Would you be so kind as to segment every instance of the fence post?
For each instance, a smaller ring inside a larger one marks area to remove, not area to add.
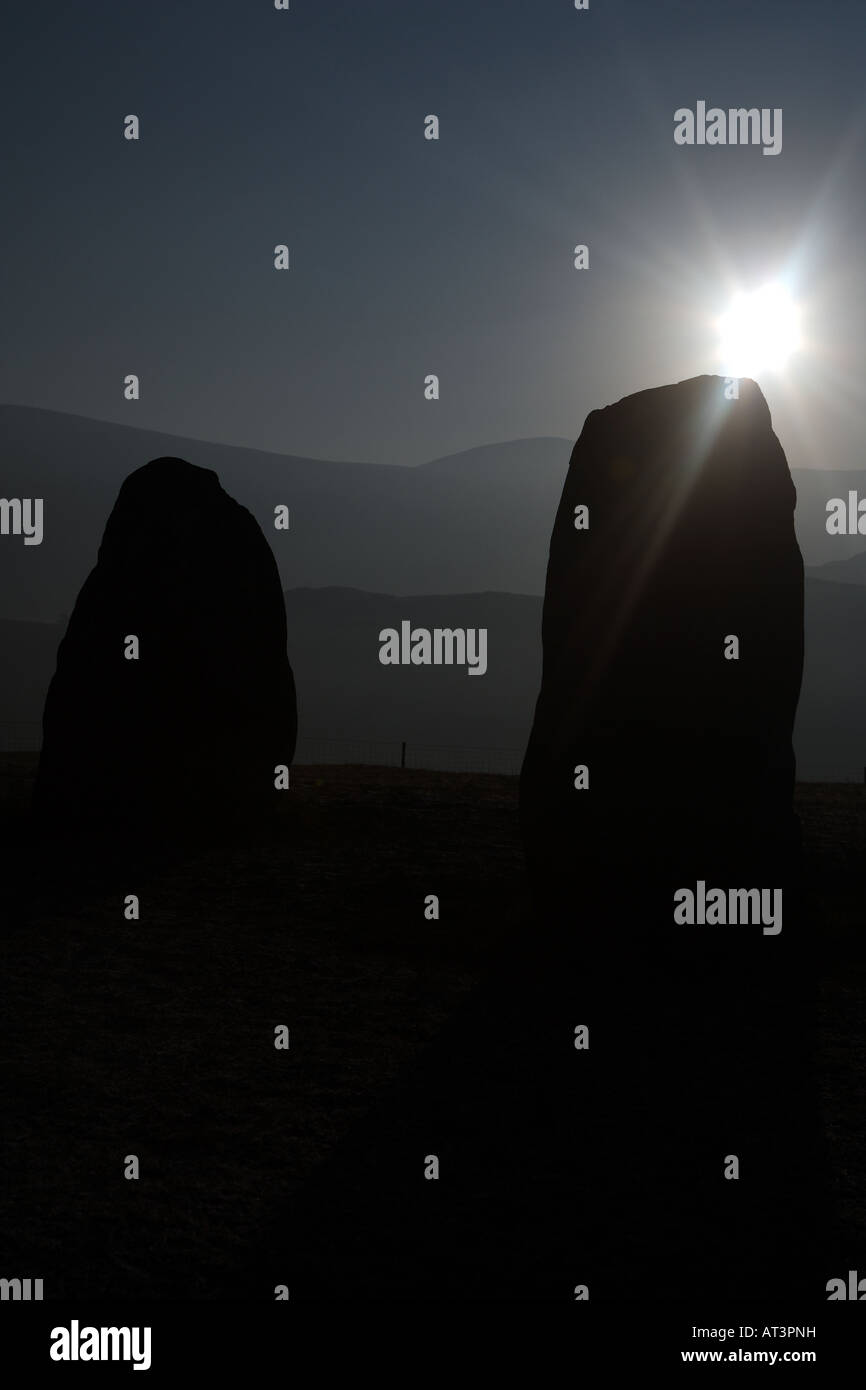
[[[401,769],[405,769],[406,763],[406,742],[402,740],[401,747],[401,760],[400,765]]]

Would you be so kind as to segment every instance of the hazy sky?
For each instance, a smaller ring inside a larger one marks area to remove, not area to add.
[[[494,440],[536,435],[575,437],[588,410],[645,387],[716,369],[713,320],[734,287],[784,272],[803,305],[808,342],[783,376],[761,380],[791,466],[863,466],[866,202],[866,12],[862,0],[729,0],[592,0],[584,13],[569,0],[293,1],[287,14],[266,1],[131,4],[107,3],[21,7],[8,23],[3,84],[4,205],[2,398],[224,442],[323,457],[409,464]],[[759,147],[677,147],[673,139],[675,109],[707,105],[783,108],[783,152],[765,157]],[[121,386],[128,371],[141,375],[142,400],[125,404]],[[423,378],[433,371],[442,379],[439,402],[424,401]],[[423,139],[424,117],[433,112],[442,122],[438,143]],[[590,246],[590,270],[573,269],[574,244]],[[273,270],[273,247],[290,247],[291,270]],[[123,117],[141,119],[141,140],[123,139]]]

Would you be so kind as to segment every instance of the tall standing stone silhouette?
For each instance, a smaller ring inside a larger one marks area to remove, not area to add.
[[[36,813],[42,825],[63,831],[94,826],[159,834],[244,825],[274,804],[274,766],[292,762],[296,736],[295,687],[287,653],[285,608],[275,559],[254,517],[222,490],[215,472],[166,456],[152,461],[125,479],[105,529],[96,564],[80,592],[60,648],[44,711],[44,739],[36,792]],[[127,638],[138,638],[139,659],[126,659]]]
[[[539,911],[537,933],[549,986],[535,1028],[540,1037],[548,1016],[594,1024],[593,1048],[565,1107],[560,1139],[588,1164],[588,1210],[575,1216],[574,1246],[586,1239],[587,1222],[600,1221],[605,1234],[598,1259],[678,1297],[687,1297],[696,1276],[703,1291],[735,1297],[815,1290],[821,1145],[813,1075],[814,973],[810,960],[810,920],[800,872],[792,736],[803,666],[803,567],[794,529],[795,489],[763,395],[753,381],[741,379],[735,399],[720,377],[704,376],[630,396],[589,416],[573,452],[551,539],[543,614],[543,681],[521,775],[520,818]],[[765,935],[762,924],[684,925],[674,917],[677,890],[699,891],[781,890],[781,931]],[[722,1173],[731,1154],[742,1164],[742,1182]],[[537,1061],[543,1085],[553,1045]]]
[[[521,777],[521,815],[529,856],[542,879],[589,845],[602,860],[619,861],[625,849],[633,859],[674,860],[680,872],[688,855],[706,869],[789,848],[794,843],[792,730],[803,665],[803,567],[793,525],[795,490],[762,393],[750,380],[739,381],[739,399],[726,399],[724,378],[706,376],[636,394],[589,415],[574,450],[552,534],[543,615],[543,679]],[[588,791],[574,788],[577,766],[588,767]],[[737,639],[739,659],[726,658],[727,638]]]

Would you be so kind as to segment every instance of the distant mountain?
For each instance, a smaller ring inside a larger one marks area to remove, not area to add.
[[[216,471],[225,491],[252,511],[272,545],[284,586],[344,586],[391,593],[439,593],[493,590],[542,593],[551,527],[573,443],[555,438],[530,439],[476,449],[417,467],[337,462],[278,455],[191,440],[34,408],[0,407],[0,496],[44,498],[44,538],[41,545],[25,547],[20,537],[0,537],[0,616],[51,621],[70,609],[95,560],[103,529],[125,476],[153,458],[167,454]],[[274,506],[290,507],[290,530],[274,531]]]
[[[216,470],[224,489],[253,512],[273,547],[287,594],[290,654],[298,685],[300,739],[365,740],[426,744],[523,749],[539,687],[541,603],[551,533],[573,442],[543,437],[488,445],[411,468],[283,456],[186,439],[39,409],[0,407],[0,495],[45,498],[44,543],[27,547],[18,536],[0,536],[0,722],[8,745],[15,720],[38,724],[65,619],[95,561],[103,529],[125,476],[152,458],[170,454]],[[801,778],[859,778],[866,763],[866,584],[862,537],[827,536],[826,501],[854,489],[866,497],[866,472],[795,470],[798,538],[810,571],[806,586],[806,671],[796,733]],[[484,677],[468,678],[464,669],[380,666],[377,632],[406,618],[416,626],[486,626],[489,630],[489,670]],[[274,531],[273,508],[282,503],[291,508],[290,530]]]
[[[850,584],[866,585],[866,551],[862,551],[846,559],[832,561],[826,564],[809,568],[807,572],[809,577],[819,580]]]
[[[540,681],[541,598],[530,594],[484,593],[403,597],[334,587],[286,592],[290,656],[297,684],[300,761],[394,761],[401,742],[407,741],[409,761],[422,766],[516,771],[527,740]],[[799,778],[803,780],[860,780],[866,757],[866,587],[806,579],[806,666],[795,731]],[[0,621],[0,642],[5,678],[0,693],[0,746],[35,746],[45,694],[65,625]],[[382,666],[378,659],[380,629],[399,626],[405,618],[417,627],[488,627],[488,672],[482,677],[469,677],[463,667]],[[513,750],[505,755],[486,756],[486,749]]]
[[[863,549],[863,536],[831,535],[826,532],[827,504],[833,497],[847,500],[849,491],[857,491],[859,498],[866,498],[866,470],[818,469],[791,469],[797,494],[796,521],[797,534],[805,565],[812,567],[850,558]]]
[[[216,471],[225,490],[253,512],[271,543],[285,588],[337,586],[384,593],[433,594],[491,591],[543,594],[550,535],[574,441],[552,437],[489,444],[413,467],[319,460],[219,445],[30,407],[0,406],[0,496],[45,499],[43,544],[25,547],[20,537],[0,536],[0,617],[52,621],[70,608],[95,559],[102,531],[125,476],[153,458],[170,454]],[[795,470],[798,537],[807,565],[847,559],[862,549],[862,538],[826,535],[826,501],[855,487],[866,496],[866,472]],[[274,506],[283,503],[291,510],[290,530],[274,531]],[[575,439],[584,421],[575,419]]]
[[[805,655],[804,678],[795,727],[795,745],[798,761],[798,776],[807,780],[862,780],[866,758],[866,587],[807,578],[805,585]]]

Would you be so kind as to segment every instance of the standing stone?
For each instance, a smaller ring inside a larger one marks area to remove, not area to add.
[[[679,871],[687,858],[705,869],[790,847],[795,835],[791,811],[794,777],[792,733],[803,665],[803,566],[794,531],[795,490],[763,396],[753,381],[741,380],[738,400],[726,400],[724,378],[705,376],[633,395],[589,415],[574,449],[552,535],[543,613],[543,679],[521,777],[521,817],[530,859],[542,879],[589,845],[605,861],[675,859]],[[573,769],[588,765],[590,790],[575,791]],[[576,506],[589,508],[589,529],[574,529]],[[739,660],[724,659],[725,637],[739,640]]]
[[[287,654],[284,600],[274,557],[254,517],[223,491],[215,472],[164,456],[133,472],[123,483],[103,536],[96,565],[81,590],[60,648],[44,711],[44,738],[36,794],[36,813],[44,827],[66,833],[90,827],[170,835],[246,825],[276,803],[274,766],[293,759],[297,723],[294,681]],[[138,637],[139,660],[124,659],[126,638]]]
[[[694,1287],[720,1298],[800,1294],[817,1287],[822,1175],[813,1053],[814,997],[813,925],[799,869],[792,734],[803,666],[803,567],[794,529],[795,490],[763,396],[753,381],[740,380],[738,400],[727,400],[723,378],[705,376],[633,395],[589,415],[572,456],[552,534],[544,604],[542,685],[521,776],[519,812],[539,913],[531,948],[541,955],[547,995],[535,1023],[539,1037],[547,1016],[592,1023],[593,1048],[571,1089],[558,1081],[550,1103],[557,1111],[557,1143],[569,1146],[588,1172],[586,1210],[576,1212],[570,1240],[615,1297],[628,1297],[619,1269],[668,1297],[687,1298]],[[783,890],[783,932],[767,937],[758,925],[677,925],[674,893],[703,880],[708,888]],[[743,1181],[725,1182],[720,1159],[739,1154]],[[550,1047],[536,1059],[539,1087],[551,1071]],[[594,1226],[604,1231],[594,1261],[585,1242]],[[588,768],[588,788],[574,788],[578,765]],[[573,525],[578,506],[588,508],[588,529]],[[731,637],[738,639],[739,659],[724,658]]]

